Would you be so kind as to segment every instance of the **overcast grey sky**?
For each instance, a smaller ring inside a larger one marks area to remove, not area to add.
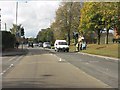
[[[37,0],[27,0],[27,2],[26,4],[26,0],[18,0],[18,24],[22,24],[22,25],[25,29],[25,36],[28,37],[36,37],[37,34],[41,29],[49,27],[51,22],[53,22],[55,17],[55,12],[59,6],[60,2],[61,1],[48,1],[50,0],[45,1],[39,0],[41,1]],[[0,0],[1,15],[2,23],[2,30],[4,30],[4,25],[6,22],[7,26],[7,31],[9,31],[10,27],[11,29],[13,22],[15,25],[16,21],[16,1],[14,0],[15,1],[11,0],[13,1],[7,0],[9,1]]]

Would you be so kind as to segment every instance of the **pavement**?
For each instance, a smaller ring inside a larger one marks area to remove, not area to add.
[[[19,48],[17,49],[8,50],[1,52],[0,51],[1,54],[0,55],[5,56],[9,56],[22,55],[27,54],[28,50],[27,49],[23,49]]]

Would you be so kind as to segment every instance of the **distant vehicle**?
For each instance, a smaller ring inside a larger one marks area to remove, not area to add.
[[[28,47],[32,47],[33,49],[34,46],[32,42],[29,42],[28,45]]]
[[[41,41],[38,45],[39,47],[43,47],[43,43]]]
[[[69,47],[66,41],[67,40],[56,40],[54,44],[55,51],[59,52],[60,51],[64,51],[65,53],[65,51],[69,52]]]
[[[38,43],[33,43],[33,46],[38,46]]]
[[[43,48],[51,48],[51,44],[48,42],[44,42],[43,44]]]

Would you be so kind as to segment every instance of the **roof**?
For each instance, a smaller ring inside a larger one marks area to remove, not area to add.
[[[58,41],[65,42],[66,42],[66,40],[57,40],[54,42],[60,42]]]

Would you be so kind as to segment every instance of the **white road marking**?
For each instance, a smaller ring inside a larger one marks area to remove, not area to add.
[[[20,60],[23,56],[24,55],[21,56],[14,61],[13,63],[14,63]]]
[[[85,64],[89,64],[87,61]]]
[[[21,56],[14,61],[8,68],[1,73],[0,74],[1,75],[2,75],[8,71],[14,64],[13,63],[17,62],[19,60],[23,57],[23,55]],[[12,59],[11,58],[11,60],[12,60]]]
[[[14,57],[8,60],[9,62],[15,59],[17,56]]]
[[[49,54],[52,55],[54,54]]]
[[[10,69],[10,68],[9,66],[6,70],[6,71]]]
[[[107,60],[110,58],[105,58]]]
[[[62,61],[61,57],[59,60],[60,61]]]
[[[5,73],[7,71],[5,70],[2,72]]]
[[[3,73],[0,73],[1,76]]]
[[[91,63],[96,63],[100,61],[98,61],[88,61]]]
[[[12,67],[14,65],[12,64],[8,67]]]

